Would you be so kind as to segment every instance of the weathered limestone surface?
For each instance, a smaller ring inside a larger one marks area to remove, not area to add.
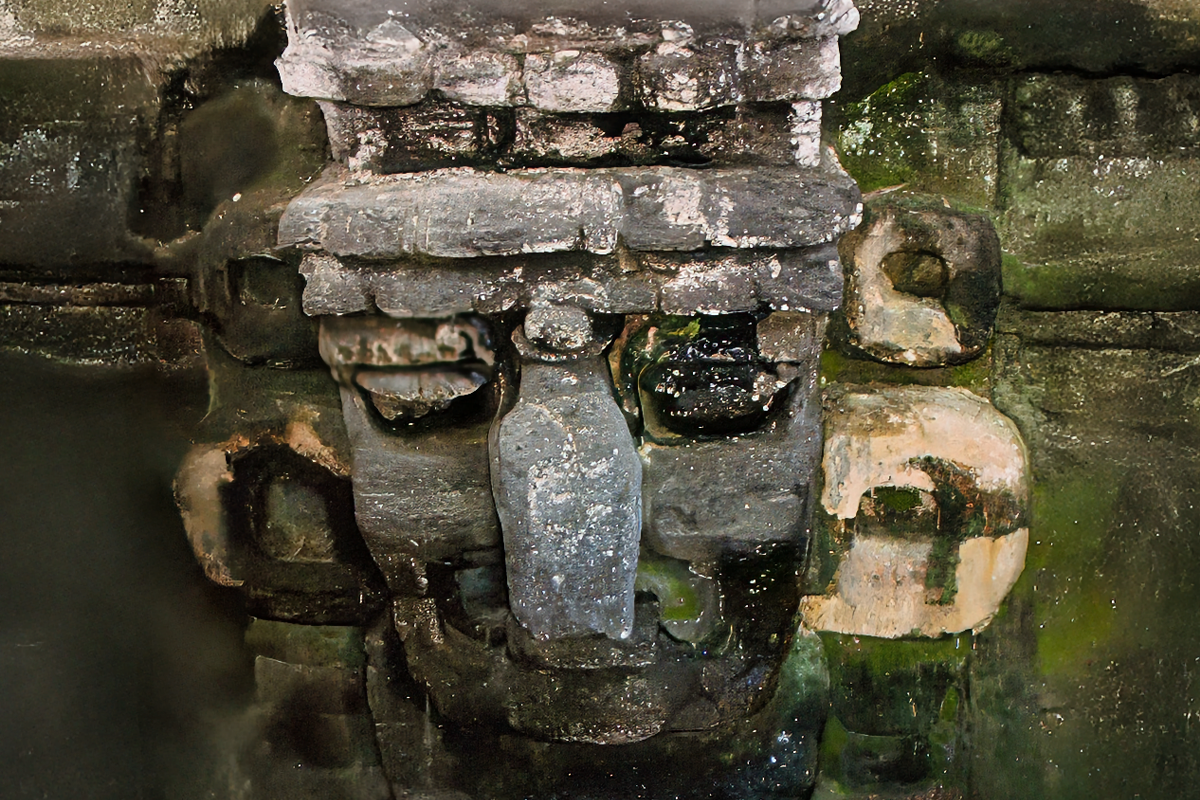
[[[198,0],[187,4],[168,0],[136,0],[130,3],[119,0],[7,0],[0,8],[0,52],[30,52],[51,57],[60,57],[81,45],[88,50],[112,53],[134,49],[168,59],[190,57],[215,47],[234,47],[245,42],[268,9],[257,0]]]
[[[390,584],[399,590],[412,585],[416,560],[431,560],[466,551],[487,549],[499,545],[499,532],[488,479],[486,439],[490,418],[468,413],[434,426],[388,428],[388,423],[410,423],[445,410],[456,400],[485,391],[493,358],[485,329],[471,320],[399,321],[370,317],[322,320],[320,353],[341,386],[342,409],[353,455],[353,486],[356,522]]]
[[[866,97],[843,93],[842,102],[829,109],[830,136],[836,143],[841,161],[860,183],[864,193],[905,184],[909,190],[937,194],[982,207],[995,205],[1000,184],[1001,120],[1007,88],[1003,81],[990,76],[977,82],[935,72],[922,65],[879,86],[873,84]]]
[[[819,166],[821,157],[820,102],[802,101],[791,105],[741,106],[688,114],[642,112],[632,119],[622,114],[553,114],[526,107],[512,109],[482,108],[428,99],[415,105],[402,107],[367,107],[322,100],[334,158],[354,172],[388,173],[421,171],[452,166],[502,166],[508,168],[555,166],[694,165],[735,166]]]
[[[642,523],[642,467],[621,411],[613,400],[604,360],[599,355],[555,363],[528,362],[523,365],[519,402],[497,422],[492,444],[492,472],[497,509],[503,531],[512,612],[535,638],[548,639],[601,633],[613,639],[625,639],[632,633],[634,618],[634,583]]]
[[[1088,308],[1174,311],[1194,308],[1200,293],[1200,275],[1195,268],[1198,246],[1193,232],[1200,223],[1200,208],[1193,190],[1200,163],[1200,134],[1192,122],[1200,105],[1200,84],[1193,75],[1177,75],[1159,79],[1120,77],[1096,79],[1042,74],[1014,80],[1013,120],[1006,133],[1012,145],[1001,169],[1007,200],[998,224],[1007,247],[1015,257],[1006,265],[1005,291],[1025,308]]]
[[[996,404],[1019,424],[1027,439],[1036,477],[1026,573],[1009,599],[1009,612],[981,637],[972,689],[982,706],[970,721],[987,746],[972,759],[989,776],[979,784],[991,796],[1004,796],[1016,783],[1049,797],[1064,780],[1081,792],[1104,796],[1112,791],[1112,775],[1121,787],[1153,785],[1173,794],[1187,794],[1196,783],[1199,731],[1179,714],[1196,696],[1191,665],[1200,654],[1200,644],[1185,612],[1197,604],[1197,584],[1190,579],[1198,514],[1196,451],[1197,363],[1188,312],[1023,312],[1023,326],[1006,324],[996,355]],[[1016,751],[1038,755],[1025,770],[998,771]],[[1179,766],[1164,771],[1157,765],[1170,762]]]
[[[736,170],[700,171],[661,167],[641,169],[543,170],[485,173],[468,170],[440,170],[427,173],[373,177],[358,181],[334,168],[327,172],[322,181],[291,202],[280,223],[279,244],[321,249],[333,255],[381,259],[417,255],[454,258],[576,251],[608,254],[617,249],[618,238],[634,251],[691,251],[709,246],[741,248],[791,248],[823,243],[856,225],[860,212],[857,186],[842,174],[828,170]]]
[[[149,263],[152,251],[150,245],[131,233],[128,221],[137,199],[137,183],[144,165],[141,144],[158,109],[158,87],[136,58],[98,58],[93,54],[73,53],[71,58],[0,57],[0,105],[5,109],[0,121],[0,234],[5,242],[0,251],[0,264],[62,270],[115,262]]]
[[[535,299],[569,301],[602,313],[645,313],[655,311],[677,314],[754,311],[760,304],[779,310],[831,311],[841,304],[843,283],[840,264],[833,244],[810,248],[766,253],[751,251],[707,251],[694,255],[624,253],[606,257],[582,257],[572,253],[553,257],[511,257],[501,260],[447,260],[443,265],[400,261],[386,262],[340,259],[324,254],[306,254],[300,268],[307,280],[303,308],[310,315],[343,315],[376,309],[397,318],[440,318],[469,312],[496,313],[530,305]]]
[[[827,421],[824,467],[826,478],[821,501],[827,512],[845,520],[856,516],[860,498],[875,486],[909,486],[928,491],[935,489],[932,479],[910,462],[914,457],[930,456],[958,462],[970,469],[979,488],[985,491],[1007,491],[1020,498],[1029,494],[1026,449],[1014,424],[983,399],[961,389],[933,387],[892,387],[871,392],[849,393],[835,399]]]
[[[288,4],[289,47],[278,62],[285,89],[292,94],[363,105],[396,106],[415,104],[435,89],[463,102],[490,105],[529,105],[548,112],[601,112],[640,106],[676,111],[693,111],[720,105],[825,98],[840,86],[837,36],[853,30],[859,18],[848,0],[808,1],[743,12],[715,7],[699,12],[680,3],[678,18],[656,5],[648,16],[662,22],[632,26],[603,9],[566,11],[571,22],[551,16],[544,22],[530,24],[523,11],[465,3],[456,8],[409,10],[403,19],[390,15],[382,3],[364,3],[348,8],[321,0]],[[464,27],[487,45],[464,46],[459,34]],[[685,20],[693,16],[699,31]]]
[[[396,434],[385,430],[374,420],[366,398],[354,388],[342,388],[343,410],[353,450],[355,514],[359,528],[389,584],[400,591],[410,587],[413,579],[413,559],[432,560],[467,551],[498,547],[501,537],[488,478],[487,422],[450,429]]]
[[[1189,0],[1062,0],[1048,7],[1040,0],[1005,0],[985,5],[966,0],[863,0],[859,5],[863,23],[856,36],[848,37],[843,47],[847,85],[854,95],[865,86],[876,86],[881,76],[900,74],[938,62],[969,66],[993,72],[1024,71],[1092,73],[1157,74],[1186,70],[1195,62],[1197,34],[1200,29],[1200,9]]]
[[[796,381],[783,418],[765,430],[741,439],[708,441],[682,441],[671,444],[645,443],[640,449],[645,464],[644,481],[648,540],[657,551],[686,561],[711,562],[725,551],[744,551],[771,543],[795,543],[806,532],[810,498],[808,486],[797,484],[794,477],[813,474],[819,460],[819,404],[812,394],[815,384],[815,361],[809,361],[801,367],[806,370]]]

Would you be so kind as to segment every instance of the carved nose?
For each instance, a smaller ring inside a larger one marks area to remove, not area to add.
[[[490,441],[493,490],[504,539],[511,609],[516,619],[535,637],[543,640],[599,634],[615,639],[627,639],[634,625],[634,590],[641,523],[641,463],[624,418],[613,397],[608,367],[601,353],[607,342],[594,340],[585,311],[564,305],[531,308],[524,327],[513,334],[522,361],[517,404],[494,425]]]

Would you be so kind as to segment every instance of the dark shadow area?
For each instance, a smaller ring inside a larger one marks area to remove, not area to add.
[[[195,798],[211,796],[222,778],[218,766],[228,743],[222,739],[253,686],[250,665],[241,648],[242,617],[235,595],[208,583],[190,553],[170,489],[174,471],[187,446],[186,432],[201,417],[208,396],[201,375],[182,380],[149,373],[113,372],[64,367],[19,356],[0,356],[0,454],[0,772],[0,798]]]

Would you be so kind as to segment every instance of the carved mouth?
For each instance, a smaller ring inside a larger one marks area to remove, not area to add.
[[[709,608],[690,607],[687,626],[682,614],[669,614],[671,604],[678,607],[679,575],[670,575],[659,563],[654,580],[658,592],[638,591],[633,632],[621,641],[598,635],[539,640],[522,627],[504,605],[503,571],[497,553],[493,564],[460,568],[429,565],[427,598],[398,598],[392,610],[409,670],[443,716],[463,726],[484,724],[544,740],[611,745],[641,741],[660,733],[718,731],[752,716],[773,695],[779,664],[786,647],[796,602],[794,549],[786,548],[730,559],[717,570],[732,584],[723,594],[715,577],[710,581],[708,601],[691,596],[689,603],[713,602]],[[694,642],[678,638],[680,633],[694,637]]]

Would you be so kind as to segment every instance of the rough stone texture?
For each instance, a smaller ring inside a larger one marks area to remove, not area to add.
[[[1197,34],[1200,30],[1200,10],[1188,0],[1064,0],[1048,7],[1040,0],[1008,0],[987,5],[964,0],[862,0],[859,4],[863,23],[859,31],[842,45],[847,87],[853,97],[885,77],[920,69],[930,63],[951,63],[995,72],[1020,71],[1145,74],[1162,74],[1188,68],[1195,63]]]
[[[790,128],[790,136],[789,141],[793,149],[793,157],[796,164],[808,167],[817,167],[821,161],[821,128],[822,110],[820,102],[810,101],[800,101],[792,104],[792,111],[789,118]]]
[[[1196,555],[1197,498],[1195,409],[1197,400],[1195,355],[1141,345],[1116,333],[1110,346],[1098,341],[1071,347],[1045,341],[1047,326],[1056,327],[1063,313],[1028,314],[1044,318],[1027,341],[1021,331],[998,338],[995,403],[1019,424],[1029,443],[1035,475],[1027,568],[1009,600],[1007,614],[981,635],[972,674],[973,709],[970,722],[976,741],[971,760],[979,791],[993,797],[1012,796],[1016,786],[1025,795],[1055,796],[1065,790],[1102,797],[1154,785],[1157,791],[1187,795],[1200,772],[1196,754],[1199,732],[1182,710],[1194,707],[1197,692],[1191,667],[1200,652],[1189,614],[1177,612],[1197,604],[1197,585],[1189,577]],[[1071,312],[1071,319],[1093,314],[1099,321],[1088,337],[1104,333],[1113,319],[1156,318],[1158,314]],[[1162,322],[1164,346],[1175,347],[1175,324]]]
[[[279,226],[279,244],[321,249],[333,255],[390,258],[412,255],[457,258],[582,250],[598,254],[613,253],[619,236],[631,250],[696,250],[708,245],[740,248],[790,248],[827,242],[859,222],[860,204],[856,186],[844,174],[833,170],[734,170],[699,171],[668,168],[649,168],[642,170],[528,170],[501,174],[459,170],[443,170],[411,176],[370,177],[360,182],[335,169],[290,204]]]
[[[319,412],[315,406],[301,407],[293,417],[275,420],[282,430],[256,432],[254,438],[240,432],[224,442],[196,445],[184,459],[175,480],[175,492],[191,547],[211,581],[241,589],[248,610],[259,616],[288,621],[334,624],[355,623],[378,609],[382,583],[351,522],[350,487],[341,477],[347,469],[312,425]],[[292,493],[302,492],[308,514],[296,519],[294,505],[281,507],[271,495],[282,482],[272,471],[281,470]],[[280,540],[299,535],[299,546],[283,547]]]
[[[1200,131],[1191,123],[1200,112],[1200,79],[1193,75],[1179,74],[1157,79],[1127,77],[1093,78],[1060,75],[1032,74],[1015,80],[1011,125],[1005,133],[1027,158],[1046,159],[1081,156],[1114,158],[1169,155],[1180,150],[1200,147]]]
[[[555,672],[543,671],[530,674],[516,689],[509,711],[508,723],[520,730],[559,741],[609,745],[627,744],[644,740],[660,731],[665,710],[661,690],[643,676],[616,671],[591,673],[565,681]]]
[[[493,487],[504,537],[508,573],[510,606],[517,620],[539,639],[597,634],[623,640],[632,633],[634,618],[634,583],[642,522],[641,493],[642,467],[624,419],[612,396],[603,358],[587,357],[556,363],[524,362],[517,405],[498,421],[491,445]]]
[[[986,216],[953,211],[942,200],[906,195],[902,199],[883,196],[868,205],[864,225],[840,239],[839,246],[847,272],[846,302],[842,312],[848,331],[848,345],[882,361],[925,367],[967,361],[980,353],[989,340],[1000,297],[1001,251],[997,234]]]
[[[507,646],[514,659],[525,668],[540,670],[555,669],[579,670],[622,669],[639,669],[653,665],[659,658],[658,636],[659,614],[658,607],[651,603],[636,605],[634,627],[627,639],[617,640],[607,637],[574,637],[562,639],[539,640],[510,617],[507,629]]]
[[[796,42],[771,43],[756,42],[748,47],[744,57],[746,64],[740,77],[739,95],[746,101],[755,102],[819,100],[836,93],[841,86],[841,64],[837,36]]]
[[[413,582],[413,560],[434,560],[465,551],[497,547],[501,537],[489,485],[487,445],[488,420],[438,429],[386,431],[373,417],[367,401],[357,389],[342,388],[343,411],[353,450],[355,515],[367,545],[393,589],[408,590]]]
[[[449,100],[469,105],[499,107],[517,105],[521,100],[522,86],[519,79],[520,71],[516,54],[496,52],[484,49],[472,49],[440,62],[435,69],[434,88]]]
[[[1027,345],[1088,349],[1155,350],[1186,352],[1200,352],[1200,311],[1161,312],[1109,311],[1070,311],[1042,312],[1026,310],[1006,304],[997,318],[996,330],[999,335],[1018,335]]]
[[[1006,87],[1002,81],[990,79],[972,83],[925,70],[902,74],[857,101],[853,93],[828,110],[827,120],[841,160],[865,192],[906,184],[911,190],[944,195],[983,207],[995,204],[1000,182],[1001,123]]]
[[[487,113],[446,103],[429,103],[393,109],[362,107],[327,101],[320,103],[326,123],[334,159],[345,164],[353,171],[369,170],[384,173],[449,166],[476,161],[480,154],[480,129],[486,126]]]
[[[407,17],[415,27],[443,26],[450,30],[461,30],[468,20],[481,29],[490,22],[527,27],[533,37],[576,37],[586,40],[608,41],[630,32],[616,26],[643,19],[653,20],[650,27],[656,34],[661,21],[680,20],[686,25],[700,29],[736,25],[779,35],[810,37],[843,34],[853,30],[859,19],[853,4],[844,0],[774,0],[764,3],[739,0],[717,4],[699,4],[682,0],[634,0],[610,7],[592,6],[581,7],[569,0],[544,0],[531,7],[508,6],[486,0],[456,0],[448,3],[435,0],[410,0],[406,7]],[[341,23],[351,28],[360,37],[391,17],[388,4],[378,2],[365,2],[347,6],[334,0],[301,0],[292,4],[293,16],[304,18],[336,13]]]
[[[188,57],[215,47],[233,47],[245,42],[264,15],[265,6],[256,0],[201,0],[186,4],[165,0],[139,0],[135,2],[108,0],[7,0],[0,8],[0,51],[52,54],[58,49],[71,50],[83,42],[88,49],[115,52],[132,48],[152,52],[161,57]]]
[[[649,14],[661,27],[642,22],[617,28],[609,20],[596,27],[577,17],[553,17],[531,26],[521,11],[461,7],[444,8],[431,18],[429,10],[408,9],[403,21],[388,15],[382,3],[362,3],[348,9],[329,2],[288,4],[289,46],[277,63],[286,91],[295,95],[367,105],[396,106],[417,103],[436,87],[459,101],[494,105],[527,104],[550,113],[610,111],[637,97],[647,97],[647,106],[672,111],[693,111],[718,105],[825,98],[840,86],[836,37],[857,27],[857,12],[847,0],[837,0],[749,11],[757,24],[746,25],[747,17],[723,8],[707,21],[711,32],[699,35],[682,17],[695,16],[695,10],[679,8],[680,18],[658,4]],[[492,48],[466,58],[457,39],[456,15],[473,14],[469,27]],[[633,71],[621,65],[638,60]],[[513,55],[524,55],[523,65]]]
[[[649,106],[665,111],[690,111],[718,106],[737,94],[738,67],[739,57],[743,55],[741,43],[735,40],[711,39],[689,43],[689,30],[679,31],[683,41],[668,38],[638,59],[639,88]]]
[[[397,321],[373,316],[323,319],[320,351],[342,388],[343,411],[354,454],[354,489],[356,516],[370,549],[394,587],[407,587],[415,577],[416,562],[495,545],[498,535],[485,473],[471,474],[487,462],[483,444],[491,405],[487,385],[492,376],[493,356],[486,328],[479,320]],[[449,425],[444,412],[458,411]],[[419,420],[433,425],[411,426]]]
[[[819,166],[820,159],[820,103],[810,100],[797,104],[803,113],[790,115],[778,105],[732,107],[685,115],[650,112],[631,114],[553,114],[526,107],[512,109],[478,108],[428,99],[414,106],[378,108],[323,101],[320,105],[326,117],[334,158],[353,170],[380,173],[411,172],[451,166],[503,166],[508,167],[714,164],[723,165]]]
[[[826,440],[823,461],[824,485],[821,500],[825,512],[844,521],[858,516],[863,496],[877,487],[914,488],[924,491],[936,491],[935,476],[921,459],[941,459],[964,471],[979,494],[1006,495],[1016,501],[1011,514],[1026,504],[1029,490],[1028,455],[1015,425],[984,400],[961,389],[929,387],[890,387],[867,392],[845,392],[833,396],[826,417]],[[954,572],[957,591],[952,602],[929,601],[927,576],[933,565],[931,542],[856,535],[840,566],[832,594],[805,598],[800,605],[809,628],[856,635],[894,638],[916,634],[932,637],[986,627],[1022,571],[1029,533],[1018,518],[986,521],[1006,535],[969,537],[960,543]]]
[[[645,464],[644,487],[647,543],[657,551],[685,561],[711,563],[723,552],[749,551],[758,546],[774,543],[800,543],[808,536],[809,484],[819,460],[819,404],[812,394],[815,383],[815,364],[811,361],[795,384],[785,408],[764,430],[729,440],[695,441],[686,439],[674,444],[644,444],[640,449]]]
[[[526,56],[524,66],[524,77],[529,103],[538,110],[561,113],[602,112],[614,110],[620,100],[621,86],[619,67],[602,54],[587,53],[574,50],[562,50],[551,53],[532,53]]]
[[[778,363],[782,362],[803,364],[816,362],[823,347],[824,320],[817,314],[794,312],[774,312],[761,320],[756,324],[757,346],[763,358]]]
[[[369,262],[306,254],[301,269],[310,279],[303,298],[306,314],[350,314],[377,308],[386,315],[399,318],[439,318],[474,312],[492,314],[529,306],[533,301],[571,302],[596,312],[625,314],[657,311],[688,315],[699,312],[741,312],[757,310],[760,304],[772,309],[826,311],[839,307],[844,282],[834,246],[824,245],[802,250],[788,250],[771,253],[708,251],[693,256],[666,254],[624,254],[606,258],[566,257],[452,261],[438,267],[425,263]]]
[[[148,130],[148,119],[158,114],[158,87],[135,58],[102,58],[75,53],[75,58],[54,59],[23,57],[0,59],[0,104],[6,109],[0,123],[0,235],[4,240],[0,264],[64,271],[118,262],[149,263],[152,249],[129,231],[128,221],[137,200],[137,183],[144,165],[140,145]]]
[[[1006,244],[1015,256],[1005,267],[1005,292],[1029,308],[1079,308],[1179,310],[1195,307],[1198,288],[1194,264],[1197,251],[1194,230],[1200,222],[1200,210],[1193,190],[1200,139],[1190,123],[1200,90],[1195,79],[1183,76],[1158,80],[1119,78],[1088,80],[1063,76],[1038,76],[1016,82],[1010,154],[1002,166],[1007,200],[999,225]],[[1046,114],[1032,113],[1035,102]]]
[[[361,317],[325,318],[321,320],[320,355],[341,383],[350,384],[355,371],[361,368],[376,370],[439,366],[464,361],[481,362],[491,366],[494,357],[486,326],[478,319],[405,320],[399,321],[385,318]]]
[[[200,331],[194,322],[170,318],[156,309],[144,306],[14,303],[0,305],[0,350],[33,354],[58,362],[93,367],[137,368],[150,366],[169,372],[203,370],[203,363]]]

